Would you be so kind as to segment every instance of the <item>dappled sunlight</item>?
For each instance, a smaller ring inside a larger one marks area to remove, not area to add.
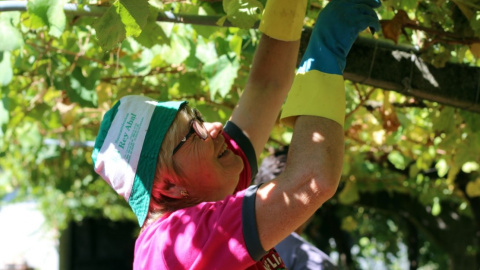
[[[428,66],[422,59],[418,57],[414,54],[408,52],[398,51],[392,51],[392,55],[397,61],[401,61],[404,59],[406,59],[414,63],[411,68],[413,69],[410,72],[411,76],[413,75],[413,71],[414,65],[425,80],[429,82],[433,87],[438,88],[439,84],[433,75],[430,71]],[[405,83],[411,83],[411,81],[407,82]],[[407,78],[410,80],[413,78]]]
[[[312,141],[317,143],[321,143],[321,142],[325,141],[325,137],[321,134],[317,132],[314,132],[312,136]]]

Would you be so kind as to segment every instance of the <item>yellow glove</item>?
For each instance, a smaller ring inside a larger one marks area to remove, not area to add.
[[[307,6],[307,0],[268,0],[260,23],[259,30],[263,33],[273,38],[284,41],[295,41],[300,39]]]
[[[289,127],[293,127],[296,117],[300,115],[321,116],[335,121],[344,127],[345,109],[345,101],[344,80],[342,75],[324,73],[317,70],[311,70],[305,73],[297,73],[282,112],[281,119],[282,123]]]

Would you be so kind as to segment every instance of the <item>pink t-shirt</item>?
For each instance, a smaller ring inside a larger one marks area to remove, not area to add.
[[[252,186],[246,189],[250,184],[252,173],[252,166],[256,166],[256,160],[252,163],[252,154],[253,148],[248,140],[238,128],[230,121],[226,126],[224,135],[229,148],[243,159],[246,168],[241,174],[236,194],[228,196],[222,201],[201,203],[195,206],[179,210],[164,216],[146,228],[138,238],[135,247],[134,269],[274,269],[286,269],[276,250],[264,251],[261,247],[256,226],[255,211],[255,197],[257,186]]]

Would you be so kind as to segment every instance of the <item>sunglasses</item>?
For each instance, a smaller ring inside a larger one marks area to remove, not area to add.
[[[203,140],[206,140],[208,137],[208,132],[203,123],[204,121],[202,117],[200,112],[196,109],[193,109],[193,110],[195,117],[190,120],[189,124],[190,128],[188,133],[186,135],[174,149],[172,155],[173,156],[188,139],[192,134],[196,134],[197,136]]]

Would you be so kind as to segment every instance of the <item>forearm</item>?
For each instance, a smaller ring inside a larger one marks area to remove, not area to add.
[[[293,81],[299,46],[299,41],[281,41],[263,34],[254,58],[249,79],[237,107],[233,112],[232,119],[239,127],[241,127],[252,142],[258,157],[269,137],[270,132],[273,127]]]
[[[338,123],[328,118],[313,116],[299,116],[295,122],[294,131],[288,157],[286,171],[290,172],[289,174],[297,178],[294,190],[302,190],[313,200],[312,203],[318,207],[332,196],[335,192],[338,186],[342,170],[344,149],[344,137],[343,127]]]
[[[262,34],[252,65],[250,75],[247,84],[247,88],[254,88],[267,89],[269,88],[278,89],[282,91],[274,90],[275,94],[283,94],[285,97],[290,88],[294,77],[300,41],[283,41],[272,38],[266,34]],[[284,99],[279,98],[283,103]]]
[[[274,180],[261,186],[257,192],[256,210],[258,229],[262,245],[266,249],[270,248],[310,218],[313,213],[326,201],[334,195],[340,179],[342,169],[344,148],[343,135],[343,128],[335,121],[321,117],[311,116],[299,116],[295,124],[295,130],[289,150],[287,164],[284,172]]]

